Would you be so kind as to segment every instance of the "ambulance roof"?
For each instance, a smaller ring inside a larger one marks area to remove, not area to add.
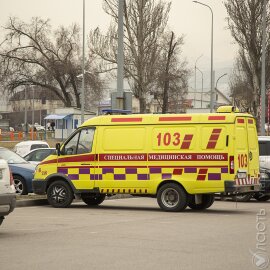
[[[94,117],[84,122],[81,126],[87,126],[110,125],[129,125],[162,124],[172,124],[187,123],[185,124],[194,123],[234,123],[237,116],[238,117],[246,117],[253,118],[253,116],[249,114],[245,113],[205,113],[203,114],[144,114],[122,115],[105,115]]]

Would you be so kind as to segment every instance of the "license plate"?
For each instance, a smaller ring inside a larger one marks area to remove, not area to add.
[[[246,172],[238,172],[237,175],[238,179],[243,179],[247,178],[247,176]]]

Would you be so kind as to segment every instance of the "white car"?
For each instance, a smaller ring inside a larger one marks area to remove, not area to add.
[[[37,123],[35,123],[34,126],[35,127],[37,131],[45,131],[45,127]]]
[[[15,187],[14,187],[13,183],[13,179],[10,172],[9,167],[6,161],[2,159],[0,159],[0,225],[1,225],[5,217],[6,216],[14,210],[16,203]]]
[[[50,147],[48,143],[44,141],[32,140],[27,140],[29,141],[23,141],[15,145],[14,150],[14,152],[18,154],[23,157],[24,156],[30,152],[32,150],[39,148],[48,148]]]
[[[54,148],[39,148],[31,151],[23,157],[25,160],[35,165],[39,164],[40,162],[50,155],[56,152],[56,149]]]
[[[258,136],[259,146],[259,156],[260,166],[261,168],[270,169],[270,136]]]

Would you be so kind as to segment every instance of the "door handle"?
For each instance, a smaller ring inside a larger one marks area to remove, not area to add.
[[[91,165],[93,164],[87,163],[81,163],[81,165]]]
[[[251,150],[249,153],[249,157],[250,161],[254,158],[253,157]]]

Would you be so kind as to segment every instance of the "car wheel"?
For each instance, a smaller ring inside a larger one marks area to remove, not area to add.
[[[88,205],[91,206],[98,205],[102,203],[105,199],[106,195],[104,194],[94,194],[88,193],[85,193],[81,194],[82,201]]]
[[[270,199],[270,195],[265,195],[261,193],[256,193],[255,195],[254,193],[254,198],[258,201],[262,201],[260,202],[266,201]]]
[[[18,175],[13,175],[14,186],[17,194],[23,195],[27,195],[28,193],[26,182],[24,178]]]
[[[161,209],[168,211],[176,212],[177,211],[182,211],[187,207],[188,201],[188,195],[184,189],[180,186],[174,183],[167,183],[169,184],[165,184],[159,188],[157,195],[157,201]]]
[[[254,193],[247,193],[249,194],[237,195],[232,197],[233,201],[242,202],[246,202],[251,201],[249,200],[253,197]]]
[[[47,198],[50,205],[57,208],[64,208],[70,206],[74,198],[74,194],[70,186],[67,182],[60,180],[59,180],[50,184],[47,191]]]
[[[208,208],[214,203],[215,199],[214,195],[212,194],[203,194],[202,197],[202,203],[198,204],[195,203],[195,195],[192,195],[188,204],[189,207],[194,210],[203,210]]]

